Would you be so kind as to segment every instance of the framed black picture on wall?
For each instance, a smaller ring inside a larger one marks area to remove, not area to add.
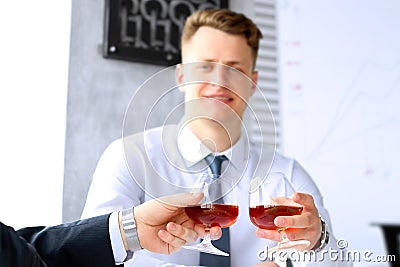
[[[108,58],[170,66],[180,62],[180,38],[183,25],[187,17],[192,13],[197,10],[217,8],[228,8],[228,0],[106,0],[104,23],[103,57]]]

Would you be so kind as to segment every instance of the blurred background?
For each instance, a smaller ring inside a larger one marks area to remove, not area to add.
[[[246,14],[255,20],[263,30],[264,35],[257,67],[261,75],[259,87],[269,99],[275,118],[278,150],[285,155],[296,158],[310,173],[320,188],[331,216],[335,236],[346,240],[350,250],[371,251],[376,255],[387,255],[381,224],[400,224],[400,211],[398,207],[400,182],[400,165],[396,155],[400,148],[400,114],[400,38],[398,34],[400,27],[400,2],[393,0],[382,1],[370,0],[313,0],[251,1],[229,0],[229,8]],[[105,29],[104,25],[106,1],[85,0],[56,2],[47,0],[32,1],[2,2],[0,10],[0,119],[1,123],[0,146],[0,220],[17,228],[32,225],[49,225],[78,219],[83,207],[93,171],[102,152],[111,141],[122,136],[122,125],[125,111],[135,91],[147,78],[166,66],[158,64],[103,58]],[[368,266],[390,266],[386,263],[369,262]],[[270,135],[270,122],[265,122],[264,131]]]

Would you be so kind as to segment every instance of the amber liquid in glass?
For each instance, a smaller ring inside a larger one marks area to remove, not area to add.
[[[258,206],[249,208],[250,218],[253,224],[260,228],[264,229],[273,230],[278,230],[274,223],[274,219],[279,216],[286,216],[299,215],[302,213],[303,207],[298,206],[294,206],[276,205],[271,206],[258,205]]]
[[[220,204],[203,204],[205,205],[200,205],[185,207],[185,211],[187,215],[197,223],[202,224],[208,227],[219,226],[222,228],[228,227],[236,222],[238,215],[238,205]]]

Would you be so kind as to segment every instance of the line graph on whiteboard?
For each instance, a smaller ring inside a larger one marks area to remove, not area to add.
[[[396,165],[397,159],[392,155],[396,155],[400,149],[400,142],[398,141],[400,134],[400,63],[390,66],[383,66],[373,62],[367,61],[360,68],[354,79],[345,90],[346,93],[339,100],[335,114],[324,134],[316,141],[314,146],[305,154],[305,159],[314,159],[323,156],[324,153],[328,153],[333,150],[337,150],[343,146],[347,152],[356,150],[358,155],[365,155],[364,160],[358,158],[356,162],[364,161],[363,171],[365,176],[372,176],[378,174],[383,178],[390,178],[393,174],[393,169]],[[380,171],[377,170],[376,164],[379,164]],[[353,159],[347,159],[352,163]]]
[[[399,17],[400,1],[375,1],[371,0],[359,1],[337,0],[322,1],[314,0],[285,0],[279,9],[280,49],[280,77],[282,112],[282,120],[281,141],[283,153],[298,160],[310,174],[322,192],[325,204],[329,210],[336,235],[348,239],[353,249],[368,249],[377,253],[384,253],[385,249],[381,232],[370,225],[377,222],[400,223],[400,214],[393,211],[392,205],[398,202],[398,189],[400,185],[400,162],[398,155],[400,151],[400,54]],[[367,266],[363,261],[359,266]]]
[[[327,1],[329,2],[292,0],[281,5],[279,15],[281,55],[280,64],[284,125],[283,130],[283,145],[288,153],[319,173],[334,165],[345,169],[360,178],[371,178],[388,179],[400,177],[400,165],[396,156],[400,150],[400,56],[400,40],[397,33],[400,21],[395,14],[390,14],[392,7],[370,2],[376,12],[371,13],[366,9],[362,9],[356,1]],[[387,14],[379,17],[379,26],[373,23],[372,14]],[[356,21],[350,10],[358,10]],[[398,2],[390,2],[395,5],[400,7]],[[321,10],[332,10],[329,12],[321,12]]]

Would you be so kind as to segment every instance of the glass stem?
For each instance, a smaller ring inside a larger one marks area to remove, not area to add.
[[[206,244],[211,244],[211,241],[210,228],[206,227],[208,228],[205,228],[205,232],[206,232],[205,236],[202,241],[201,243],[205,245]]]
[[[286,234],[285,229],[286,228],[279,228],[278,231],[280,234],[280,239],[281,237],[280,243],[285,243],[289,241],[289,240]]]

